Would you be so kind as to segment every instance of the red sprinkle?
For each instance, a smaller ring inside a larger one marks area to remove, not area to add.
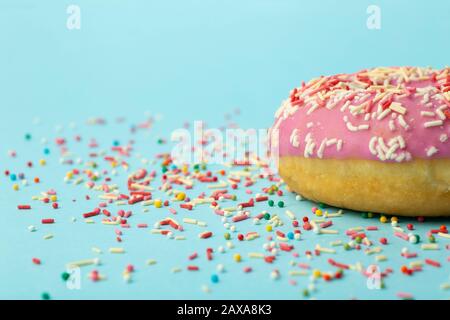
[[[441,264],[437,261],[430,259],[425,259],[425,263],[432,266],[437,267],[441,267]]]
[[[192,271],[198,271],[199,269],[199,267],[198,266],[190,265],[187,267],[187,270]]]

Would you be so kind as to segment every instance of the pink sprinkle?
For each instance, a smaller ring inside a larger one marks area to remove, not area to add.
[[[320,226],[322,228],[326,228],[330,226],[332,226],[332,224],[333,224],[331,220],[328,220],[328,221],[321,223]]]
[[[394,235],[405,240],[406,241],[410,240],[409,239],[408,235],[404,233],[400,232],[395,232]]]
[[[398,297],[402,299],[411,299],[414,297],[411,294],[403,292],[399,292],[397,293],[397,297]]]

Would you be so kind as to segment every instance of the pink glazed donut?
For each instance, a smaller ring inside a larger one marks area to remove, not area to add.
[[[270,131],[272,149],[277,153],[279,173],[290,189],[309,199],[334,206],[361,211],[414,216],[450,216],[450,68],[439,70],[414,67],[379,67],[350,74],[341,74],[316,78],[294,89],[275,114],[276,121]]]

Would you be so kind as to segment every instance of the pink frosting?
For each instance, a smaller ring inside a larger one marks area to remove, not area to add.
[[[290,96],[277,111],[275,123],[271,130],[271,144],[277,148],[280,156],[288,155],[321,158],[347,159],[351,158],[401,162],[417,158],[429,159],[450,157],[450,69],[437,70],[408,67],[366,69],[354,74],[345,74],[315,79],[293,90]]]

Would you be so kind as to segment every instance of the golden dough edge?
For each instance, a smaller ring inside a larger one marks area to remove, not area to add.
[[[383,213],[391,215],[410,216],[450,216],[450,159],[416,159],[412,161],[399,163],[383,162],[359,159],[327,159],[307,158],[296,156],[282,156],[279,160],[279,173],[290,189],[313,201],[320,202],[333,206],[358,211]]]

